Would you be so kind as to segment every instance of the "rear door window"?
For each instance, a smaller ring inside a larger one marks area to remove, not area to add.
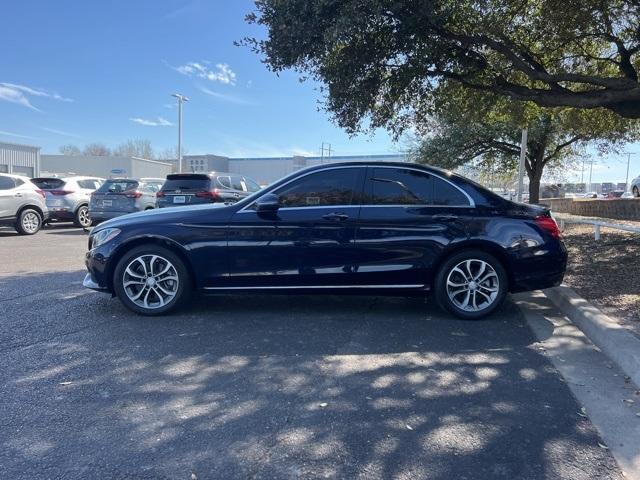
[[[247,188],[248,193],[249,192],[255,192],[261,190],[260,186],[254,181],[246,177],[244,177],[244,182]]]
[[[173,192],[177,191],[184,192],[191,192],[210,191],[210,178],[206,175],[197,175],[169,175],[161,187],[162,192]]]
[[[78,180],[77,183],[80,188],[87,189],[95,190],[95,189],[99,188],[100,184],[97,180],[90,179],[86,179],[84,180]]]
[[[232,188],[231,184],[231,180],[229,176],[217,176],[217,181],[222,188]]]
[[[236,190],[243,191],[245,191],[245,187],[244,189],[242,183],[242,178],[238,176],[231,176],[231,187]]]
[[[0,176],[0,190],[7,190],[15,188],[15,183],[13,179],[9,177],[4,177]]]

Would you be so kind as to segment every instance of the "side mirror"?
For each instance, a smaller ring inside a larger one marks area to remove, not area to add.
[[[280,207],[280,203],[279,198],[276,194],[269,193],[262,196],[256,200],[256,211],[259,213],[276,213]]]

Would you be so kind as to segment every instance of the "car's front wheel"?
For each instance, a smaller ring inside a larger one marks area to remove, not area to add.
[[[508,281],[504,266],[494,257],[480,250],[471,250],[455,254],[447,259],[439,269],[434,282],[434,292],[435,298],[440,307],[463,319],[479,319],[491,313],[502,303],[507,293]]]
[[[113,284],[116,295],[127,308],[139,314],[152,316],[166,313],[182,304],[189,296],[191,289],[191,283],[188,271],[180,257],[171,251],[163,247],[153,244],[136,247],[122,257],[115,268]]]
[[[35,209],[28,208],[21,211],[16,220],[15,228],[18,233],[22,235],[32,235],[38,232],[42,225],[42,217]]]

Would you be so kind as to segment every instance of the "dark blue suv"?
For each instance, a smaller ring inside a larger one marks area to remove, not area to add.
[[[405,163],[355,163],[319,165],[297,172],[232,205],[212,204],[181,208],[167,208],[107,221],[94,229],[90,235],[85,286],[117,295],[126,307],[143,315],[159,315],[183,304],[193,291],[209,293],[250,291],[277,292],[355,293],[421,295],[431,292],[439,305],[459,317],[470,319],[483,317],[499,306],[507,293],[557,286],[563,278],[568,257],[558,229],[547,208],[513,203],[456,174],[425,166]]]

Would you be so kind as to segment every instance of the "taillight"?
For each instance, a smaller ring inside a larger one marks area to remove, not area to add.
[[[206,191],[196,192],[195,195],[196,197],[209,199],[211,200],[215,200],[219,198],[218,191],[219,190],[215,189],[211,191]]]
[[[44,198],[46,198],[45,194],[43,190],[38,189],[35,191],[39,194]]]
[[[64,190],[49,190],[49,193],[56,196],[62,196],[74,193],[74,191]]]
[[[166,196],[166,194],[162,191],[158,191],[156,195],[157,198],[162,198]]]
[[[560,240],[561,233],[557,224],[553,218],[549,216],[543,215],[538,215],[535,219],[536,224],[544,230],[548,232],[553,237]]]
[[[142,196],[142,192],[136,191],[132,192],[126,193],[124,195],[128,198],[139,198]]]

